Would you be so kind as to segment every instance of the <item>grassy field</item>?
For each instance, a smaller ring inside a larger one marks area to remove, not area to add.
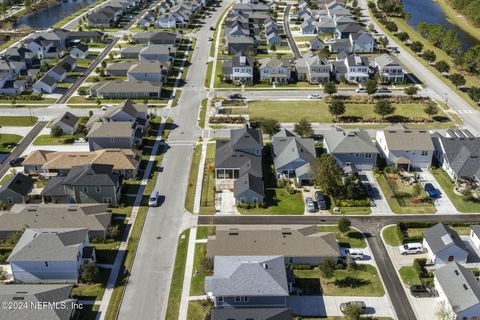
[[[365,264],[355,266],[356,268],[350,271],[346,269],[337,269],[334,274],[333,278],[328,280],[323,278],[319,270],[294,270],[296,281],[296,285],[303,289],[304,295],[315,295],[322,294],[326,296],[376,296],[381,298],[385,293],[380,277],[375,267]]]
[[[383,239],[385,243],[391,246],[400,246],[402,243],[398,237],[396,231],[396,225],[392,225],[384,228],[382,233]]]
[[[188,307],[187,320],[189,320],[210,319],[210,317],[207,318],[207,314],[208,315],[210,310],[213,309],[213,305],[209,302],[206,300],[202,300],[200,301],[190,301],[188,305]]]
[[[301,119],[307,117],[312,122],[328,123],[332,122],[332,117],[328,110],[328,105],[322,101],[284,101],[265,100],[261,101],[253,101],[248,103],[250,119],[267,118],[272,118],[282,122],[297,122]],[[350,117],[358,117],[362,119],[369,119],[379,121],[380,117],[374,113],[374,104],[346,104],[346,112],[343,116]],[[428,119],[427,115],[423,112],[424,104],[395,104],[396,110],[393,116],[400,116],[410,118],[423,118]],[[446,117],[445,113],[441,112],[437,115],[441,117]]]
[[[200,214],[215,214],[215,174],[214,170],[215,152],[215,144],[208,144],[207,148],[204,172],[202,186],[200,206]]]
[[[475,37],[480,42],[480,28],[476,27],[462,14],[458,11],[451,7],[446,0],[435,0],[442,8],[445,14],[448,21],[456,25],[461,28],[465,32],[467,32],[470,36]]]
[[[196,239],[207,239],[209,235],[215,235],[216,231],[216,227],[212,226],[198,226],[197,229]]]
[[[11,134],[0,134],[0,152],[10,152],[18,143],[23,137],[19,135]]]
[[[462,196],[455,193],[454,190],[454,183],[443,169],[430,170],[435,178],[449,198],[458,211],[465,213],[476,213],[480,212],[480,202],[464,201]]]
[[[400,277],[402,280],[404,284],[408,285],[421,284],[421,283],[418,272],[416,270],[413,266],[404,266],[399,269]]]
[[[193,213],[193,211],[195,196],[196,187],[198,175],[200,159],[202,150],[201,145],[197,145],[194,152],[191,164],[187,189],[185,200],[185,209],[188,211]]]
[[[304,206],[303,199],[301,193],[290,194],[283,188],[266,188],[265,193],[266,208],[253,208],[249,209],[236,207],[241,214],[248,215],[266,215],[270,214],[275,215],[302,215],[304,212]]]
[[[206,269],[203,263],[205,257],[206,251],[206,243],[197,243],[195,246],[194,263],[192,272],[192,276],[190,292],[190,296],[198,296],[204,294],[204,289],[205,277],[213,274],[212,270]]]
[[[200,109],[199,115],[198,126],[203,129],[205,128],[205,124],[207,108],[208,99],[203,99],[201,103],[201,111]]]
[[[33,143],[33,145],[39,146],[48,145],[56,145],[73,144],[75,137],[72,135],[63,135],[59,137],[53,137],[49,135],[39,135]]]
[[[38,118],[36,117],[22,116],[0,116],[0,126],[24,126],[26,127],[35,125],[38,120]]]
[[[366,248],[367,245],[362,233],[357,230],[353,229],[345,234],[343,234],[339,231],[337,226],[318,226],[318,230],[321,232],[334,232],[337,240],[342,247],[355,248]]]

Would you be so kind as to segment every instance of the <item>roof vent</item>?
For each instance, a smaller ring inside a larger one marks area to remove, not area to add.
[[[463,288],[466,290],[468,290],[468,288],[466,284],[463,284]]]
[[[458,270],[456,270],[454,271],[457,276],[459,276],[459,274]]]
[[[267,270],[268,270],[268,264],[264,263],[263,262],[262,267]]]

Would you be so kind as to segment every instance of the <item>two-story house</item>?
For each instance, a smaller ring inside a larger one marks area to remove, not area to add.
[[[401,83],[404,81],[406,72],[402,65],[398,62],[396,58],[391,56],[387,54],[385,54],[378,56],[374,57],[372,63],[372,67],[376,69],[380,77],[380,82],[385,83]]]
[[[291,78],[291,68],[289,59],[282,59],[275,57],[271,58],[267,58],[261,59],[259,61],[260,80],[265,81],[269,83],[288,83]]]
[[[247,56],[242,53],[240,53],[229,59],[223,61],[222,68],[222,72],[224,79],[232,81],[236,83],[253,83],[254,65],[254,58],[250,56]]]
[[[323,83],[330,81],[330,63],[326,60],[313,53],[306,53],[302,58],[297,60],[296,65],[297,76],[298,80],[303,81],[307,81],[312,84]]]
[[[115,148],[124,149],[131,149],[141,144],[143,139],[143,133],[141,128],[137,126],[135,122],[129,122],[113,121],[111,122],[95,122],[92,126],[87,135],[90,151],[95,151],[101,149]]]

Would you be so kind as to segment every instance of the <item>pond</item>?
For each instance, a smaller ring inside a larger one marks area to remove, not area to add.
[[[454,29],[465,48],[465,50],[479,43],[479,41],[464,31],[456,25],[449,22],[443,10],[439,4],[430,0],[403,0],[403,2],[405,9],[410,15],[408,22],[409,25],[415,28],[421,20],[430,23],[443,24],[447,29]]]

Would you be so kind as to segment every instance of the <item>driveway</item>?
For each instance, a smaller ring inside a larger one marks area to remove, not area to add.
[[[383,192],[378,183],[373,172],[371,171],[361,171],[360,175],[362,182],[366,181],[370,184],[371,188],[369,190],[369,196],[373,201],[375,206],[371,207],[372,215],[379,214],[393,214],[383,193]]]
[[[223,190],[221,194],[220,195],[220,212],[217,214],[239,214],[235,207],[235,201],[234,194],[232,191],[228,190]]]
[[[423,169],[420,175],[420,180],[423,185],[427,183],[432,183],[434,187],[440,191],[441,193],[440,197],[434,200],[434,203],[438,214],[449,214],[458,213],[457,210],[435,178],[428,169]]]

